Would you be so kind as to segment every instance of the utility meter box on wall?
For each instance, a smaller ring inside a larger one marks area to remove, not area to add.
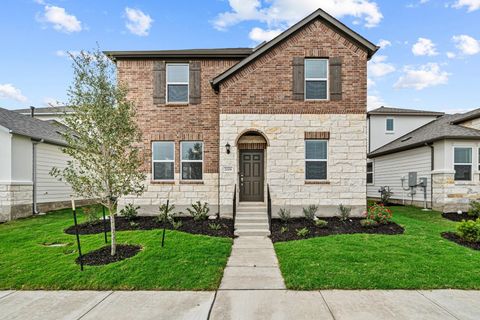
[[[415,187],[417,184],[417,172],[409,172],[408,175],[408,183],[409,187]]]

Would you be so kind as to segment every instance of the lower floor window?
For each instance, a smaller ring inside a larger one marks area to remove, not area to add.
[[[182,180],[203,180],[203,142],[199,141],[182,141],[181,144],[181,174]]]
[[[156,141],[152,143],[152,166],[153,180],[174,180],[174,142],[168,141]]]
[[[367,184],[373,184],[373,162],[367,162]]]
[[[472,181],[472,148],[466,147],[454,147],[454,159],[455,181]]]
[[[328,140],[305,140],[305,164],[306,180],[327,180],[327,158]]]

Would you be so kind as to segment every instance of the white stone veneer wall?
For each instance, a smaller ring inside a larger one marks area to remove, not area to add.
[[[2,222],[24,217],[32,215],[32,184],[0,184],[0,222]]]
[[[140,207],[139,213],[147,215],[155,215],[159,213],[159,205],[166,202],[170,198],[170,204],[175,204],[175,212],[185,212],[185,209],[197,201],[208,202],[210,209],[210,214],[214,214],[218,212],[218,174],[214,173],[203,173],[203,183],[188,184],[184,184],[179,181],[179,173],[175,173],[175,184],[166,184],[150,183],[150,174],[147,177],[145,192],[140,197],[132,196],[125,197],[119,200],[119,209],[123,208],[126,204],[131,203]]]
[[[274,216],[280,207],[286,207],[292,209],[292,215],[301,215],[302,207],[312,204],[321,206],[317,214],[325,216],[338,215],[338,205],[342,203],[353,208],[352,215],[360,215],[366,208],[366,114],[331,114],[319,115],[303,114],[220,114],[220,201],[222,214],[232,213],[232,206],[234,185],[238,183],[238,150],[235,144],[236,139],[246,130],[253,129],[260,131],[267,137],[269,144],[265,152],[265,190],[269,183],[272,201]],[[305,184],[305,141],[304,137],[306,131],[330,131],[330,137],[328,151],[328,184]],[[227,155],[223,146],[228,142],[231,146],[231,153]],[[233,167],[233,172],[228,172],[229,167]]]

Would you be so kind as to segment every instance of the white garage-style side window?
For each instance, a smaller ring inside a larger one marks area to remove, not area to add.
[[[305,166],[306,180],[326,180],[327,178],[328,146],[328,140],[305,140]]]
[[[182,141],[181,144],[181,174],[182,180],[203,180],[203,141]]]
[[[455,175],[454,177],[455,181],[472,181],[472,147],[454,147],[454,165]]]
[[[160,181],[174,181],[174,168],[175,158],[174,153],[175,145],[173,141],[153,141],[152,144],[152,179]]]
[[[367,184],[373,184],[374,182],[374,163],[372,162],[367,162]]]
[[[305,100],[328,100],[328,86],[329,88],[328,79],[328,59],[305,59]]]
[[[176,64],[166,64],[166,99],[167,103],[188,104],[189,102],[189,64],[174,63]]]
[[[387,133],[394,133],[394,119],[392,118],[388,118],[387,117],[385,126],[386,132]]]

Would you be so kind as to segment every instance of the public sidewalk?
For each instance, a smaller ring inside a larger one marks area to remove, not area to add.
[[[407,291],[403,290],[383,291],[344,291],[336,290],[308,291],[268,290],[219,290],[215,292],[122,291],[105,291],[101,292],[87,291],[0,291],[0,319],[37,319],[41,320],[60,319],[229,319],[338,319],[342,320],[359,319],[371,320],[380,319],[430,319],[434,320],[453,319],[480,319],[480,291],[441,290],[429,291]]]

